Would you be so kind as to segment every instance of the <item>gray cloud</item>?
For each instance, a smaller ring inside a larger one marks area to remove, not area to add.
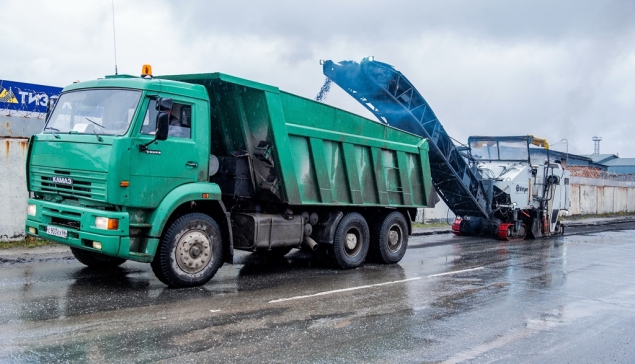
[[[229,2],[210,2],[206,1],[172,2],[166,3],[191,30],[195,34],[209,31],[234,34],[259,34],[265,36],[301,37],[310,42],[319,42],[339,37],[356,38],[364,41],[388,39],[395,41],[431,31],[446,31],[502,39],[533,38],[553,40],[572,36],[599,37],[631,31],[634,27],[635,5],[632,1],[604,1],[600,2],[562,1],[506,1],[502,0],[468,1],[463,0],[429,1],[396,0],[390,2],[371,0],[301,2],[288,0],[272,2],[257,2],[240,0]]]
[[[289,1],[160,1],[140,0],[134,2],[115,0],[119,69],[121,73],[138,74],[142,64],[151,62],[156,74],[208,72],[220,71],[278,86],[284,90],[313,98],[324,82],[318,59],[358,60],[368,55],[394,65],[416,85],[452,136],[464,142],[472,134],[533,134],[549,138],[553,143],[567,137],[572,148],[584,153],[592,153],[592,135],[603,136],[602,152],[619,152],[623,156],[635,156],[630,137],[634,133],[635,58],[635,1],[498,1],[492,0],[472,1],[360,0],[307,2]],[[114,71],[111,7],[110,0],[90,2],[75,0],[60,4],[42,0],[6,2],[0,17],[3,27],[0,47],[3,51],[3,66],[0,70],[0,79],[64,86],[75,80],[101,77]],[[334,87],[326,100],[329,104],[372,117],[348,95]]]

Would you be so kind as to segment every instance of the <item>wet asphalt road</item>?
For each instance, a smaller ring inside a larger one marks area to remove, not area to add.
[[[240,252],[235,265],[224,265],[214,279],[204,287],[178,290],[166,289],[152,274],[149,265],[128,262],[109,274],[85,268],[68,254],[57,251],[38,253],[26,259],[0,254],[0,362],[307,362],[356,363],[360,362],[535,363],[635,363],[635,223],[569,229],[564,237],[509,243],[488,239],[436,235],[411,237],[409,250],[400,264],[391,266],[368,264],[355,270],[341,271],[318,265],[298,250],[278,260]]]

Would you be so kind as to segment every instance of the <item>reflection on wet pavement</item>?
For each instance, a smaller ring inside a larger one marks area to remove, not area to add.
[[[388,266],[369,264],[355,270],[341,271],[314,262],[306,252],[294,251],[281,259],[240,252],[234,265],[224,265],[213,280],[203,287],[175,290],[166,288],[153,277],[149,266],[130,262],[108,272],[92,270],[66,259],[0,264],[0,333],[2,362],[152,362],[165,359],[196,362],[214,361],[301,362],[572,362],[584,351],[587,359],[601,359],[603,351],[591,352],[594,334],[614,339],[597,342],[603,345],[620,345],[620,338],[634,333],[627,323],[635,322],[635,275],[631,269],[635,248],[632,229],[512,243],[485,239],[444,236],[412,237],[410,249],[400,264]],[[615,356],[616,361],[631,361],[635,353],[631,348],[622,356]]]

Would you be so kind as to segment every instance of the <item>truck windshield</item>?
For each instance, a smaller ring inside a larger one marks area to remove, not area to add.
[[[141,91],[117,89],[94,89],[92,90],[82,90],[65,93],[61,95],[44,129],[44,133],[52,133],[57,134],[66,133],[112,135],[124,135],[128,129],[141,95]]]

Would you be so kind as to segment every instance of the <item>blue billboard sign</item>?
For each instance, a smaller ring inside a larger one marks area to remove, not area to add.
[[[46,112],[46,106],[50,97],[61,93],[62,88],[42,85],[33,84],[4,80],[0,80],[0,110],[13,110],[27,112],[35,112],[42,113]]]

